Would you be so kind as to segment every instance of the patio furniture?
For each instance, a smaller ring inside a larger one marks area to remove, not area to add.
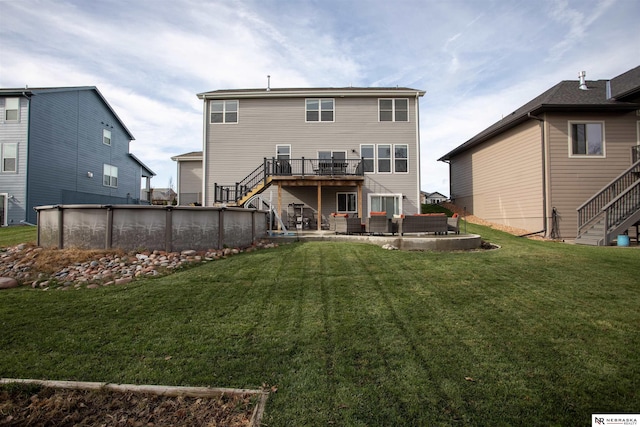
[[[390,233],[394,234],[397,230],[396,229],[396,224],[392,222],[392,220],[386,216],[386,212],[371,212],[370,217],[366,219],[366,231],[370,234],[385,234]]]
[[[451,218],[447,218],[447,222],[448,230],[454,232],[454,234],[460,234],[459,227],[459,218],[458,214],[454,214]]]
[[[363,229],[361,219],[356,217],[349,218],[347,214],[337,214],[331,213],[329,220],[330,226],[330,230],[335,232],[337,234],[345,234],[362,233]]]
[[[424,233],[447,234],[448,227],[447,216],[444,214],[417,214],[415,215],[406,216],[397,220],[399,233],[402,235],[406,233]]]

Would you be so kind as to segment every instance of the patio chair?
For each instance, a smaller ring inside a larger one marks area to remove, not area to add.
[[[371,212],[370,217],[366,219],[366,229],[367,233],[372,234],[385,234],[390,233],[394,234],[396,231],[395,223],[392,222],[391,219],[386,216],[386,212]]]
[[[460,234],[459,227],[459,215],[457,214],[453,214],[453,216],[447,219],[447,225],[448,231],[451,231],[455,233],[453,234]]]

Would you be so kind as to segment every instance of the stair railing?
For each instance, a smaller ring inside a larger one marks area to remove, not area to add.
[[[626,219],[631,215],[640,210],[640,180],[638,180],[620,194],[613,200],[603,207],[605,223],[606,242],[610,241],[609,234]]]
[[[602,189],[587,201],[577,208],[578,218],[578,235],[582,234],[584,230],[596,217],[601,216],[603,207],[609,203],[629,187],[640,178],[640,161],[636,161],[633,165],[617,177],[609,184]]]

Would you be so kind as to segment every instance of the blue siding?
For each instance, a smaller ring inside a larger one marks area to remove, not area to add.
[[[28,175],[28,202],[27,221],[36,222],[34,206],[77,203],[125,203],[138,196],[141,179],[139,164],[129,156],[129,135],[117,118],[93,89],[80,89],[56,92],[40,93],[32,97]],[[118,167],[118,188],[103,186],[103,164],[108,164]],[[103,132],[105,128],[111,131],[111,146],[103,144]]]
[[[25,211],[27,206],[26,199],[27,152],[29,113],[29,103],[27,97],[19,97],[20,101],[20,105],[19,118],[17,122],[5,122],[5,97],[0,97],[0,150],[2,150],[2,145],[16,143],[18,148],[17,155],[17,173],[4,173],[0,172],[0,193],[13,196],[7,202],[7,212],[2,212],[6,217],[6,223],[9,225],[19,224],[26,219]],[[16,96],[11,96],[11,98],[16,98]],[[0,205],[0,209],[5,208]]]

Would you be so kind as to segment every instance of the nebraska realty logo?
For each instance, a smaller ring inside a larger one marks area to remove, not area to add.
[[[592,427],[601,426],[640,426],[640,414],[592,414]]]

